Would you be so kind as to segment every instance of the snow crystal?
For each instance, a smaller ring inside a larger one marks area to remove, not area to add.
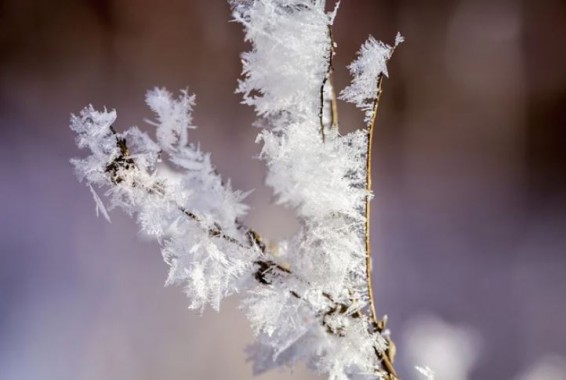
[[[358,53],[358,58],[348,66],[353,78],[351,85],[346,88],[340,93],[340,99],[353,103],[365,113],[365,121],[368,126],[372,119],[374,104],[379,95],[379,81],[382,76],[388,76],[387,63],[396,47],[405,40],[398,32],[395,40],[395,44],[393,47],[383,43],[370,36],[362,46]]]

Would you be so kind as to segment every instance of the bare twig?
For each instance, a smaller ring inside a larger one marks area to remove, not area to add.
[[[386,325],[386,319],[379,320],[375,306],[375,301],[372,286],[371,271],[372,273],[371,258],[370,231],[370,211],[371,191],[372,183],[371,179],[372,163],[372,146],[374,131],[380,103],[384,75],[381,73],[377,80],[377,90],[373,105],[371,121],[368,127],[366,167],[366,188],[367,192],[365,213],[366,221],[365,237],[366,253],[366,278],[369,301],[370,317],[375,329],[380,333],[384,332]],[[394,342],[387,336],[388,345],[385,352],[381,353],[377,350],[375,350],[377,356],[382,363],[387,375],[387,380],[398,380],[399,378],[393,365],[394,355]]]
[[[367,193],[366,198],[365,217],[366,221],[365,236],[366,260],[366,273],[370,307],[370,311],[377,328],[379,329],[379,323],[376,312],[375,305],[371,283],[371,257],[370,234],[370,219],[371,191],[372,183],[371,179],[372,161],[372,150],[373,134],[375,127],[382,89],[383,75],[381,74],[378,79],[377,84],[377,94],[373,104],[372,117],[367,132],[367,145],[366,168],[366,189]]]

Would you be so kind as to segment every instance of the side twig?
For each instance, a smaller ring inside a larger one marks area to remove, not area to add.
[[[373,100],[371,118],[368,126],[366,166],[366,191],[367,191],[365,212],[366,222],[365,234],[366,256],[366,282],[368,287],[369,307],[370,317],[374,326],[375,330],[381,334],[386,330],[387,317],[385,316],[379,320],[376,310],[371,277],[372,268],[370,238],[370,206],[372,181],[371,183],[373,137],[382,93],[382,87],[385,74],[383,71],[377,76],[376,85],[376,94]],[[395,353],[395,346],[388,334],[384,334],[387,341],[387,349],[383,352],[375,351],[386,372],[386,380],[400,380],[397,374],[393,364]],[[390,59],[398,45],[403,42],[403,38],[398,34],[396,37],[395,43],[390,49],[388,55],[385,59],[386,62]]]
[[[372,146],[375,126],[382,92],[382,88],[384,75],[380,74],[377,81],[377,90],[376,97],[373,104],[372,117],[368,127],[366,167],[366,189],[367,191],[365,213],[366,222],[365,233],[366,263],[366,278],[369,301],[370,317],[375,328],[380,334],[386,329],[386,319],[379,320],[376,310],[373,291],[371,274],[372,270],[370,237],[371,190],[372,186],[371,176],[372,166]],[[383,353],[376,351],[377,356],[382,363],[387,375],[387,380],[397,380],[399,379],[393,364],[394,356],[394,344],[391,339],[387,336],[388,344],[386,351]]]

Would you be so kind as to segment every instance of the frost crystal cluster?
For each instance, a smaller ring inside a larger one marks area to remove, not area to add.
[[[341,98],[354,103],[366,113],[366,128],[345,135],[339,134],[334,90],[331,81],[334,46],[331,28],[338,7],[328,13],[324,0],[246,0],[231,2],[234,20],[242,24],[252,49],[242,55],[243,75],[236,90],[243,95],[243,102],[254,107],[263,127],[257,138],[263,145],[260,155],[267,167],[266,183],[273,188],[278,201],[294,210],[300,222],[300,229],[286,240],[268,245],[259,234],[241,222],[248,208],[242,202],[247,194],[232,189],[229,181],[223,181],[211,163],[211,157],[189,139],[195,97],[183,90],[177,98],[163,88],[147,92],[146,102],[154,114],[155,140],[135,127],[122,132],[115,131],[116,111],[98,111],[88,106],[71,119],[71,129],[76,132],[79,147],[90,149],[90,156],[72,161],[80,180],[88,185],[94,196],[98,212],[108,217],[104,204],[96,191],[102,191],[110,208],[120,207],[136,219],[142,231],[160,242],[164,259],[170,268],[167,283],[182,286],[190,301],[190,307],[201,310],[207,306],[218,309],[223,298],[237,292],[241,294],[243,307],[257,336],[252,352],[256,373],[301,361],[334,379],[398,379],[393,364],[394,349],[383,319],[378,318],[374,309],[370,282],[369,221],[371,140],[383,77],[387,75],[386,63],[395,49],[370,37],[351,66],[354,81],[341,94]],[[395,46],[403,40],[398,35]]]

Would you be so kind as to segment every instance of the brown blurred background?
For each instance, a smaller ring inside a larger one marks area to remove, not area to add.
[[[247,323],[237,308],[237,296],[224,304],[220,314],[207,310],[202,317],[189,310],[180,288],[162,289],[167,269],[155,244],[142,241],[133,222],[120,212],[111,212],[112,224],[96,218],[90,192],[74,178],[68,159],[79,154],[68,126],[69,114],[90,103],[119,110],[118,128],[145,123],[144,91],[158,85],[174,90],[187,87],[198,95],[193,138],[211,153],[218,168],[240,190],[257,189],[248,199],[252,207],[247,222],[273,238],[289,236],[297,227],[290,212],[272,205],[271,191],[263,186],[263,164],[252,158],[261,148],[254,143],[253,112],[233,93],[240,70],[239,53],[247,49],[240,26],[229,22],[230,10],[222,0],[0,0],[0,380],[188,379],[252,379],[244,348],[253,338]],[[467,379],[526,379],[525,372],[550,356],[558,363],[566,357],[566,4],[558,0],[454,0],[438,1],[384,0],[343,0],[334,30],[338,46],[335,83],[342,89],[348,82],[346,67],[368,34],[391,43],[398,29],[407,38],[390,63],[376,139],[373,222],[374,282],[378,312],[389,314],[404,379],[415,378],[409,355],[411,337],[401,338],[415,316],[428,313],[449,326],[463,326],[474,334],[476,343]],[[363,117],[352,107],[340,103],[341,124],[344,131],[361,126]],[[313,379],[319,377],[300,367],[294,373],[278,372],[262,375],[259,379]],[[566,371],[555,370],[527,378],[548,380],[566,379]]]

